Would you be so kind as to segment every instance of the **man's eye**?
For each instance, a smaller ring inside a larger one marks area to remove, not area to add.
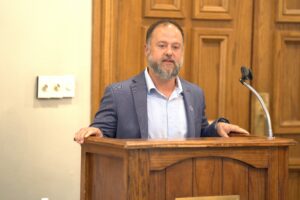
[[[159,49],[160,48],[163,48],[167,45],[162,44],[158,44]]]

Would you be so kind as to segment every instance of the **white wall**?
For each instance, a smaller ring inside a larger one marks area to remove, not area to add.
[[[91,30],[91,1],[85,0],[0,0],[0,111],[0,200],[38,200],[45,196],[52,200],[79,200],[80,184],[80,146],[73,142],[74,132],[81,127],[89,124],[90,102]],[[65,74],[74,74],[76,78],[76,95],[74,99],[51,100],[36,100],[36,76],[41,75],[63,75]]]

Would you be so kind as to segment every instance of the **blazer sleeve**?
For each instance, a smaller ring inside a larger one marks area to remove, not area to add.
[[[93,123],[89,126],[95,127],[100,129],[105,137],[116,137],[117,121],[117,116],[116,103],[114,97],[113,89],[112,86],[110,86],[106,88],[103,98],[101,100],[100,107],[96,114]]]
[[[204,104],[203,108],[202,113],[203,118],[202,116],[201,133],[201,137],[220,137],[217,132],[217,131],[216,127],[217,123],[221,121],[221,122],[230,123],[229,120],[226,119],[222,117],[215,120],[210,124],[209,124],[205,114],[205,106],[206,108],[204,97],[203,99]]]
[[[206,106],[204,94],[202,93],[201,97],[201,101],[199,102],[202,102],[201,110],[202,114],[201,131],[201,137],[218,137],[219,135],[217,134],[216,125],[217,121],[216,119],[213,123],[209,124],[206,116],[205,109],[206,111]]]

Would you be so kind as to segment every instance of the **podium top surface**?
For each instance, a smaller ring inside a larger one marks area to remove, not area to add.
[[[90,144],[109,146],[116,148],[133,149],[141,149],[164,148],[201,148],[218,147],[222,148],[231,147],[267,147],[286,146],[295,145],[296,143],[293,139],[281,138],[277,138],[277,137],[270,139],[266,137],[249,136],[245,137],[232,137],[228,138],[216,137],[203,137],[197,138],[175,139],[120,139],[110,138],[90,137],[86,139],[83,145]]]

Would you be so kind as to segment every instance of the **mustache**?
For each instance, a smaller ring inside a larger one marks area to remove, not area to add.
[[[165,62],[171,62],[175,64],[176,63],[174,59],[168,58],[164,58],[160,61]]]

